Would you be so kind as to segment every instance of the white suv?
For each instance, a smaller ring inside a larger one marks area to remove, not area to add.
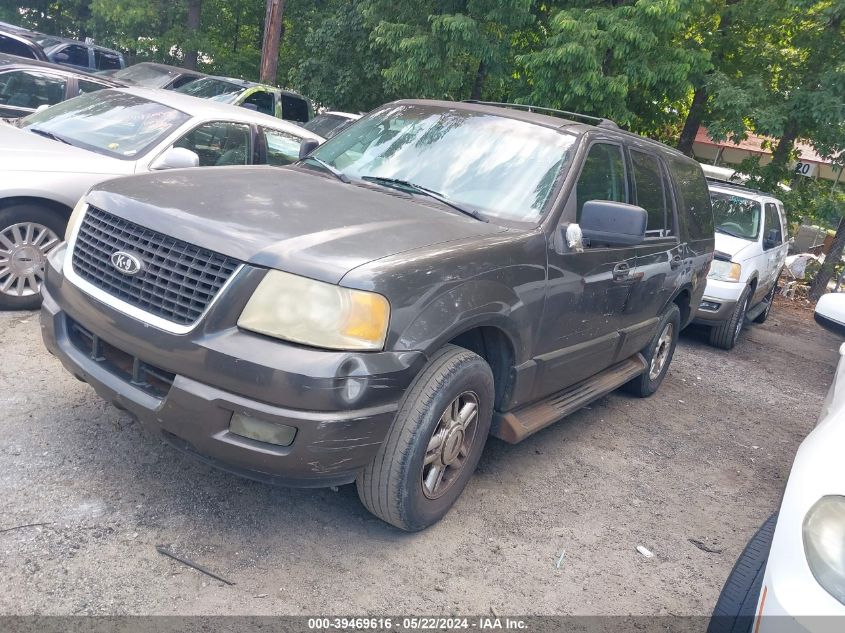
[[[736,184],[711,180],[709,184],[715,223],[715,252],[703,298],[697,310],[695,322],[711,326],[710,343],[724,349],[733,349],[745,321],[764,322],[770,312],[777,280],[787,255],[786,221],[783,203],[771,195]]]

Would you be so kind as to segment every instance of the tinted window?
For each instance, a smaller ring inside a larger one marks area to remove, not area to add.
[[[653,237],[661,237],[671,234],[671,228],[670,216],[667,212],[667,205],[663,182],[662,172],[659,160],[656,156],[635,150],[631,150],[631,158],[636,191],[637,204],[645,209],[648,214],[647,235]]]
[[[337,115],[328,113],[321,113],[306,123],[303,127],[327,139],[334,135],[342,129],[354,122],[352,119]]]
[[[33,59],[37,59],[35,52],[27,45],[15,39],[0,34],[0,52]]]
[[[43,105],[52,105],[65,100],[66,80],[60,76],[27,70],[17,70],[0,74],[0,104],[15,107],[35,109]]]
[[[303,122],[307,122],[309,117],[308,106],[304,99],[285,94],[282,94],[282,118],[288,120]]]
[[[200,78],[181,87],[176,91],[182,93],[187,94],[201,98],[208,98],[227,103],[233,102],[241,92],[245,90],[245,86],[214,78]]]
[[[116,53],[99,49],[94,49],[95,65],[97,69],[102,70],[120,69],[122,66],[119,55]]]
[[[134,95],[112,90],[103,90],[95,93],[81,95],[40,112],[32,114],[23,119],[20,125],[22,129],[32,128],[51,133],[67,143],[116,158],[136,160],[189,119],[187,114],[159,103]]]
[[[627,202],[627,195],[625,183],[625,174],[621,150],[620,146],[601,143],[597,143],[592,146],[585,161],[577,182],[575,191],[577,202],[577,218],[579,222],[584,202],[592,200],[605,200],[621,202]]]
[[[105,88],[110,87],[105,85],[98,82],[83,79],[79,78],[77,81],[78,87],[78,94],[82,94],[94,92]]]
[[[243,165],[248,164],[250,152],[250,129],[248,125],[225,122],[213,122],[199,126],[177,141],[174,146],[188,149],[196,153],[199,157],[199,166],[212,166]]]
[[[68,45],[50,56],[58,63],[88,68],[89,67],[88,48],[83,46],[75,45]]]
[[[783,242],[782,228],[777,208],[774,203],[765,203],[765,239],[769,241],[769,247],[780,246]]]
[[[299,148],[302,138],[285,132],[269,129],[263,129],[264,133],[267,157],[267,163],[271,165],[278,166],[287,165],[299,159]]]
[[[315,150],[314,155],[352,178],[389,178],[407,181],[436,192],[457,204],[487,216],[508,221],[536,223],[541,217],[558,176],[568,168],[577,137],[569,133],[501,116],[453,107],[426,105],[396,104],[379,109],[343,131]]]
[[[250,105],[255,106],[255,110],[261,113],[275,116],[274,98],[273,94],[264,91],[260,91],[252,94],[245,99],[241,105]]]
[[[197,76],[191,75],[185,75],[178,78],[173,81],[169,88],[174,90],[191,82],[198,78]]]
[[[698,163],[672,154],[669,158],[671,172],[674,180],[679,200],[679,215],[687,228],[692,239],[698,239],[711,236],[714,231],[713,213],[710,200],[710,195],[704,175]]]

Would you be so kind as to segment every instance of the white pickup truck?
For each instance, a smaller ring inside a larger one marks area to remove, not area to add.
[[[704,295],[696,313],[695,322],[710,326],[710,344],[728,350],[733,348],[745,321],[763,323],[770,312],[778,278],[787,255],[786,220],[783,203],[769,194],[729,182],[719,182],[708,178],[715,223],[715,251]]]

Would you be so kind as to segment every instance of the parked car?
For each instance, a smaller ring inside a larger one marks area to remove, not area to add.
[[[290,167],[200,170],[117,179],[94,187],[74,210],[66,243],[49,254],[41,323],[46,346],[70,371],[188,454],[235,473],[278,484],[317,487],[357,482],[360,499],[374,515],[405,530],[420,530],[443,517],[471,478],[489,433],[514,444],[623,384],[638,396],[650,396],[665,378],[680,331],[701,299],[713,248],[713,217],[701,166],[673,149],[618,129],[612,122],[586,118],[591,124],[498,104],[404,101],[384,105],[312,152],[314,141],[303,141],[302,160]]]
[[[362,115],[343,112],[333,111],[326,111],[317,115],[302,126],[326,139],[335,135],[350,125],[361,117]]]
[[[81,94],[93,92],[106,88],[119,86],[122,84],[109,79],[70,69],[64,66],[31,60],[9,55],[0,54],[0,118],[16,118],[30,114],[43,107],[52,105]]]
[[[752,538],[735,565],[725,584],[713,613],[708,633],[764,633],[787,631],[825,632],[841,630],[845,614],[845,467],[841,456],[841,447],[845,441],[845,343],[840,348],[839,365],[816,427],[804,440],[799,448],[788,480],[779,512],[769,518]],[[817,305],[814,318],[820,324],[845,340],[845,294],[835,293],[822,296]]]
[[[241,108],[196,99],[168,91],[139,88],[109,89],[83,95],[18,120],[16,126],[0,123],[0,172],[6,177],[0,180],[0,309],[30,309],[38,307],[44,257],[59,243],[73,206],[92,185],[113,177],[177,167],[262,164],[283,165],[297,159],[302,139],[323,140],[299,126]]]
[[[746,322],[764,323],[770,313],[778,279],[786,258],[789,245],[786,236],[786,218],[783,203],[769,194],[736,184],[711,180],[709,186],[712,200],[716,235],[714,260],[709,273],[706,290],[695,316],[696,322],[710,327],[710,344],[728,350],[735,346],[742,328]]]
[[[193,96],[246,107],[259,112],[287,120],[303,123],[309,121],[313,114],[310,103],[303,96],[291,91],[253,82],[238,79],[208,76],[189,83],[177,89],[178,92]]]
[[[47,61],[81,70],[90,71],[124,68],[125,64],[123,56],[120,52],[87,42],[47,35],[11,25],[2,22],[0,26],[0,52],[43,61]]]
[[[153,88],[176,89],[184,85],[207,75],[198,71],[152,62],[142,62],[125,68],[114,71],[102,71],[103,74],[127,84]]]

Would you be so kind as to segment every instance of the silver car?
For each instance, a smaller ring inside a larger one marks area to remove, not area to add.
[[[292,123],[246,109],[163,90],[130,88],[104,90],[78,97],[33,114],[12,124],[0,123],[0,309],[35,309],[39,304],[44,258],[62,240],[71,210],[91,186],[111,178],[156,170],[202,166],[226,166],[260,164],[283,165],[297,160],[302,139],[324,139]]]

